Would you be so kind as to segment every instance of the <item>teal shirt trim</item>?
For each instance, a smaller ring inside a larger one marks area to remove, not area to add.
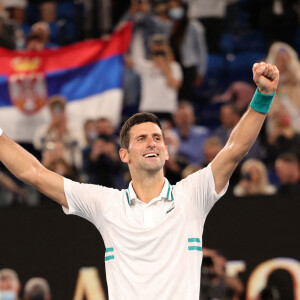
[[[168,186],[168,188],[167,193],[165,198],[168,200],[174,201],[172,200],[174,200],[173,191],[173,186],[171,185],[170,184],[168,180],[166,179]],[[128,188],[125,193],[126,193],[126,196],[128,204],[131,205],[131,200],[130,189],[128,186]]]
[[[200,243],[200,241],[201,243],[200,238],[188,238],[188,242],[196,242]]]
[[[202,247],[198,246],[190,246],[189,245],[188,250],[192,251],[190,250],[202,251]]]
[[[110,255],[110,256],[105,257],[105,261],[111,260],[114,259],[114,255]]]

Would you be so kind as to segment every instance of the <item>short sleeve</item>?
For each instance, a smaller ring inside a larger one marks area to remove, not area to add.
[[[182,70],[180,66],[177,62],[173,61],[171,65],[172,70],[174,78],[177,80],[182,80],[183,78]]]
[[[190,175],[186,178],[180,181],[175,187],[179,189],[187,196],[189,204],[200,213],[202,220],[205,220],[209,212],[215,203],[226,193],[228,186],[228,182],[223,190],[218,194],[216,193],[213,175],[211,167],[211,163],[207,167]]]
[[[67,214],[73,214],[84,218],[96,225],[101,225],[96,223],[101,221],[106,210],[110,208],[113,204],[113,201],[120,197],[121,193],[119,190],[113,189],[98,185],[86,184],[75,182],[64,177],[64,190],[68,205],[68,209],[63,207],[63,211]]]

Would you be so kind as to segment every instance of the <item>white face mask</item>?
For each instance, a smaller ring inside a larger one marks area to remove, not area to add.
[[[0,291],[0,299],[3,300],[15,300],[17,295],[15,294],[17,293],[11,290],[9,291]]]
[[[184,16],[184,9],[181,7],[174,7],[176,8],[171,8],[168,13],[169,17],[174,20],[179,20],[183,18]]]

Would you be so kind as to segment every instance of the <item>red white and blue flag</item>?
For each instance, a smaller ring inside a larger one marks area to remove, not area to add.
[[[31,142],[35,131],[39,126],[49,122],[50,115],[46,104],[49,97],[59,94],[67,99],[67,109],[69,122],[72,127],[81,129],[84,121],[101,117],[108,117],[115,125],[119,124],[122,106],[122,86],[123,54],[128,50],[131,34],[131,26],[128,24],[113,34],[109,40],[96,39],[77,43],[69,46],[36,52],[20,51],[11,51],[0,47],[0,126],[8,136],[20,142]]]

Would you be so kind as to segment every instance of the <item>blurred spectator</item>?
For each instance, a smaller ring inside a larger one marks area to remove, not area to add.
[[[153,5],[154,19],[160,24],[161,28],[160,27],[161,32],[159,33],[165,34],[163,35],[169,36],[171,32],[172,22],[169,17],[168,12],[168,5],[167,1],[156,1],[158,2],[154,2]]]
[[[247,108],[251,101],[254,93],[255,92],[255,88],[253,85],[246,82],[240,81],[236,81],[232,83],[231,83],[227,89],[223,94],[214,96],[211,100],[213,102],[231,102],[233,103],[243,110]]]
[[[276,174],[280,182],[280,184],[278,188],[278,193],[286,195],[288,193],[299,193],[300,189],[300,173],[299,160],[294,154],[290,153],[281,153],[283,154],[279,155],[275,162],[275,168]]]
[[[110,32],[112,28],[112,14],[111,9],[113,4],[111,0],[83,0],[84,10],[84,28],[85,34],[87,38],[97,38],[101,36]]]
[[[125,118],[137,112],[141,97],[145,99],[145,89],[141,82],[140,71],[144,72],[145,74],[147,67],[143,66],[141,71],[138,62],[139,60],[145,61],[145,58],[149,58],[150,52],[149,42],[151,36],[158,33],[165,33],[165,25],[158,21],[151,11],[151,2],[148,0],[132,0],[129,10],[123,17],[120,22],[119,27],[124,21],[129,21],[133,22],[133,30],[129,54],[131,56],[125,56],[125,62],[126,66],[124,71],[123,80],[124,100],[123,98]],[[148,87],[148,81],[146,81],[146,90]],[[141,95],[141,90],[143,87],[143,95]],[[143,80],[145,80],[145,75]]]
[[[15,42],[17,26],[16,27],[15,23],[10,20],[8,14],[4,8],[1,4],[1,0],[0,2],[0,47],[11,49],[11,50],[15,48]]]
[[[100,134],[93,142],[91,146],[87,146],[83,151],[83,169],[87,176],[87,180],[89,183],[102,185],[108,187],[112,187],[120,189],[125,188],[125,181],[124,177],[125,171],[125,167],[121,161],[118,152],[118,146],[114,140],[114,136],[105,134]]]
[[[273,113],[273,127],[272,131],[268,135],[268,145],[267,143],[268,161],[271,163],[273,163],[277,156],[284,152],[289,152],[295,154],[300,159],[300,134],[296,132],[291,122],[291,118],[287,109],[282,105],[277,111]]]
[[[0,272],[0,299],[5,300],[19,300],[19,294],[21,287],[21,283],[20,283],[18,275],[14,270],[6,268],[7,269],[1,269]]]
[[[113,126],[110,120],[104,117],[97,120],[97,128],[98,134],[102,134],[106,135],[113,136],[114,132],[115,131]]]
[[[295,4],[299,1],[295,0],[252,0],[247,3],[251,15],[252,21],[253,26],[263,31],[264,37],[269,47],[274,41],[281,41],[289,44],[294,46],[296,32],[298,27],[298,23],[297,14],[295,10]]]
[[[162,35],[152,35],[150,42],[150,48],[151,54],[149,59],[145,59],[145,54],[142,47],[140,53],[136,52],[137,48],[132,52],[133,66],[140,75],[141,77],[141,85],[142,89],[141,94],[141,101],[139,107],[139,111],[143,111],[152,112],[162,119],[171,119],[171,116],[177,108],[177,92],[181,84],[182,75],[180,67],[178,63],[174,61],[166,37]]]
[[[164,169],[165,173],[165,177],[169,180],[170,184],[175,184],[182,179],[182,172],[184,169],[188,164],[188,158],[183,155],[180,155],[178,152],[180,145],[180,141],[178,135],[172,130],[169,129],[164,131],[165,142],[168,147],[169,158],[165,163]]]
[[[78,174],[76,169],[74,165],[68,163],[64,158],[65,148],[61,141],[57,141],[53,142],[49,141],[47,144],[46,149],[44,149],[41,162],[44,166],[50,170],[59,174],[67,178],[74,180],[78,180]]]
[[[209,162],[210,164],[219,152],[220,152],[224,145],[223,144],[221,140],[216,136],[212,136],[208,138],[204,141],[203,148],[204,161],[202,166],[204,167],[208,166]]]
[[[53,1],[49,0],[51,1],[38,1],[40,2],[39,6],[40,20],[44,22],[51,23],[56,21],[57,17],[57,1]]]
[[[13,20],[17,25],[22,25],[24,22],[25,24],[26,14],[26,8],[28,4],[28,1],[26,0],[1,0],[1,2],[4,8],[5,8],[9,15],[9,19]]]
[[[50,300],[51,296],[49,284],[46,279],[37,277],[28,280],[24,288],[24,300]]]
[[[241,171],[241,179],[238,184],[234,187],[233,194],[236,196],[261,195],[272,195],[276,193],[276,187],[270,184],[269,181],[266,166],[260,161],[256,159],[248,159],[242,164]]]
[[[25,49],[29,51],[40,51],[44,49],[46,45],[44,40],[42,36],[40,34],[34,33],[30,33],[27,38],[26,40],[26,44]]]
[[[220,43],[221,37],[224,27],[224,21],[226,14],[226,8],[228,3],[234,2],[237,0],[185,0],[189,5],[189,9],[188,14],[191,19],[198,19],[205,28],[205,34],[209,53],[216,53],[220,52]]]
[[[84,124],[84,134],[85,138],[84,145],[87,146],[92,144],[94,140],[98,137],[98,132],[97,121],[95,120],[87,120]]]
[[[125,67],[124,65],[122,86],[123,92],[123,110],[122,114],[124,122],[133,114],[138,112],[138,106],[140,101],[141,91],[141,80],[139,75],[133,68],[133,62],[130,56],[125,55],[124,57]]]
[[[150,37],[155,34],[164,33],[164,29],[160,23],[155,18],[151,11],[151,2],[148,0],[132,0],[129,10],[121,20],[120,23],[121,24],[126,21],[132,21],[134,26],[133,27],[133,32],[131,44],[131,51],[135,52],[140,51],[141,47],[143,52],[142,56],[148,57],[150,53],[150,49],[149,45]],[[139,49],[134,49],[137,47]]]
[[[228,139],[230,134],[239,121],[242,115],[243,111],[237,104],[231,103],[227,103],[223,105],[222,106],[220,110],[220,117],[221,125],[218,127],[213,131],[213,135],[219,137],[224,145],[225,145]],[[264,154],[264,149],[262,149],[260,138],[258,137],[247,155],[247,158],[261,158]]]
[[[97,120],[97,127],[98,135],[105,135],[110,136],[113,141],[119,146],[119,137],[118,139],[115,135],[115,129],[112,124],[112,123],[108,118],[102,117]]]
[[[278,122],[275,120],[274,122],[274,114],[281,110],[281,107],[284,106],[288,111],[291,117],[292,125],[297,132],[300,133],[300,103],[299,99],[300,95],[300,64],[299,60],[298,55],[294,49],[290,46],[284,43],[278,42],[274,42],[269,51],[266,61],[277,66],[280,73],[280,77],[278,87],[273,105],[268,116],[267,123],[267,127],[268,133],[272,132],[274,128],[274,123]]]
[[[203,253],[202,274],[201,283],[200,300],[212,300],[214,299],[231,300],[239,299],[240,295],[243,293],[244,287],[240,279],[236,277],[228,276],[226,273],[226,265],[227,261],[224,255],[220,251],[216,251],[211,249],[203,249]]]
[[[206,73],[207,65],[207,49],[205,35],[205,31],[201,23],[193,20],[190,21],[187,15],[187,4],[182,2],[181,0],[169,0],[168,5],[169,9],[168,14],[172,21],[172,26],[170,38],[171,43],[171,47],[174,53],[176,61],[180,62],[183,72],[183,83],[179,91],[179,99],[193,100],[193,87],[198,86],[202,84]]]
[[[35,148],[43,152],[53,148],[53,142],[59,142],[63,144],[64,150],[63,156],[65,161],[70,165],[74,165],[77,169],[81,169],[81,151],[79,145],[79,139],[75,133],[69,127],[67,121],[66,102],[65,98],[59,95],[55,95],[50,98],[48,102],[48,105],[51,117],[50,123],[42,126],[36,130],[36,132],[33,138],[33,143]]]
[[[220,118],[221,124],[218,128],[217,127],[213,133],[213,135],[219,137],[223,144],[224,145],[225,145],[233,129],[237,124],[239,121],[241,117],[242,113],[241,109],[236,105],[232,103],[223,104],[220,110]]]
[[[34,34],[39,35],[43,41],[44,43],[44,48],[48,49],[51,48],[55,48],[59,46],[50,42],[50,35],[51,33],[49,25],[47,22],[43,22],[41,21],[32,25],[31,29],[31,33]]]
[[[6,206],[18,203],[18,204],[27,203],[28,199],[28,194],[26,190],[18,186],[14,180],[3,172],[0,171],[0,186],[4,188],[3,192],[1,189],[0,206]]]
[[[187,102],[182,102],[174,114],[175,131],[180,139],[180,145],[178,153],[185,156],[189,159],[189,164],[200,166],[204,161],[203,148],[204,141],[209,137],[209,131],[206,127],[200,126],[195,126],[195,116],[193,106]]]

